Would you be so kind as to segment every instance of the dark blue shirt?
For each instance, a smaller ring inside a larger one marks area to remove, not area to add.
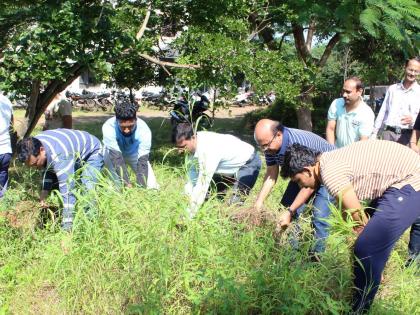
[[[277,165],[282,166],[284,161],[284,155],[289,146],[296,143],[307,147],[313,150],[320,152],[325,152],[334,150],[336,147],[330,144],[324,139],[317,135],[311,132],[292,128],[283,127],[282,135],[283,133],[282,145],[279,150],[276,154],[271,154],[265,153],[266,165],[268,166]]]

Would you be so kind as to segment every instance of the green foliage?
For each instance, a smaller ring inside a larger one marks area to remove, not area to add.
[[[75,314],[184,314],[195,313],[240,314],[341,314],[349,312],[349,303],[351,291],[351,254],[352,223],[343,221],[339,208],[334,208],[330,222],[332,227],[327,249],[321,263],[316,264],[309,261],[307,251],[312,245],[309,212],[300,219],[303,234],[298,252],[289,245],[289,234],[285,233],[275,239],[272,235],[273,226],[264,226],[250,230],[229,220],[226,216],[236,209],[213,197],[201,208],[195,220],[187,221],[183,217],[187,202],[181,191],[186,177],[182,165],[183,158],[170,152],[163,161],[162,156],[169,151],[169,125],[152,119],[150,123],[154,135],[153,166],[161,187],[160,191],[146,190],[138,187],[119,190],[106,178],[101,178],[98,189],[87,192],[79,191],[75,229],[72,235],[59,231],[59,221],[48,219],[46,227],[25,229],[13,227],[8,217],[0,216],[0,309],[2,313]],[[419,307],[417,298],[419,287],[414,268],[402,270],[407,245],[404,237],[393,253],[385,273],[386,280],[373,305],[372,314],[414,314]],[[37,172],[24,170],[18,165],[12,171],[10,189],[0,205],[0,213],[18,211],[21,200],[35,201]],[[236,120],[230,119],[215,127],[221,132],[232,132],[251,141],[252,135],[238,125]],[[285,190],[286,182],[280,181],[267,201],[266,208],[276,211],[279,199]],[[100,132],[96,122],[84,125],[84,129]],[[245,206],[250,206],[261,184],[261,179]],[[83,210],[88,204],[92,209],[86,216]]]

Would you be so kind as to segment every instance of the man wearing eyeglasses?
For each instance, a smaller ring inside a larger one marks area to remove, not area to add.
[[[260,213],[265,200],[275,185],[279,174],[279,169],[283,164],[285,151],[293,144],[297,143],[308,147],[319,152],[327,152],[335,149],[334,145],[330,144],[324,139],[317,135],[311,132],[285,127],[278,122],[268,119],[262,119],[256,124],[254,135],[256,141],[259,145],[265,156],[267,168],[262,187],[254,206],[254,214]],[[324,219],[329,216],[330,212],[329,204],[335,201],[329,194],[325,187],[321,185],[317,190],[309,188],[300,188],[295,182],[289,182],[280,203],[289,210],[281,217],[279,223],[282,228],[286,228],[291,222],[293,218],[297,218],[304,209],[307,201],[314,197],[312,223],[314,228],[315,244],[312,250],[316,254],[323,252],[325,249],[325,239],[328,235],[328,224]]]
[[[420,59],[418,57],[407,60],[405,67],[405,74],[404,79],[400,82],[390,86],[387,92],[379,113],[375,121],[374,130],[372,134],[372,138],[376,138],[379,130],[383,129],[382,138],[385,140],[394,141],[408,146],[409,145],[414,123],[420,110],[420,87],[416,80],[420,72]]]

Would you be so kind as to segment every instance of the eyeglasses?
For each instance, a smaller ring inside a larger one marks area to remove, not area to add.
[[[420,71],[419,71],[415,69],[408,68],[407,67],[406,72],[414,75],[419,75],[420,73]]]
[[[271,144],[274,140],[277,135],[277,133],[275,133],[273,137],[267,144],[261,145],[260,144],[260,148],[261,148],[263,152],[267,150],[270,146]]]

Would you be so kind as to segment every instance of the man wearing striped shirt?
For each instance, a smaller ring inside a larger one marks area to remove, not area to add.
[[[96,137],[84,131],[65,129],[56,129],[42,132],[35,137],[24,138],[18,145],[17,149],[18,159],[26,164],[27,166],[45,170],[43,178],[41,195],[40,196],[41,204],[45,206],[45,200],[51,190],[57,185],[63,200],[62,225],[63,229],[69,231],[72,227],[74,215],[74,207],[76,200],[74,193],[75,185],[74,175],[77,170],[82,168],[81,181],[86,190],[92,190],[96,181],[99,173],[103,165],[103,159],[101,151],[101,143]]]
[[[393,247],[404,232],[420,216],[420,156],[408,148],[394,142],[379,140],[366,141],[357,142],[346,147],[330,152],[321,153],[307,147],[299,145],[294,145],[286,152],[283,166],[281,172],[281,176],[289,177],[301,187],[315,189],[321,185],[325,185],[331,194],[342,202],[342,210],[349,210],[356,224],[354,230],[358,235],[354,248],[354,254],[356,258],[354,264],[354,286],[356,290],[353,295],[353,311],[357,313],[367,311],[372,303],[381,280],[381,275]],[[360,214],[361,207],[361,200],[375,200],[376,210],[367,224]]]
[[[256,126],[254,136],[256,141],[261,148],[265,156],[267,168],[262,188],[255,203],[255,214],[260,212],[265,200],[273,188],[277,180],[280,168],[283,164],[284,155],[288,147],[295,143],[305,145],[315,150],[323,152],[334,150],[334,146],[330,144],[324,139],[313,133],[306,131],[284,127],[279,122],[267,119],[261,119]],[[316,190],[308,188],[301,189],[298,185],[293,182],[289,182],[281,201],[282,206],[288,207],[288,212],[282,216],[280,223],[283,228],[287,227],[294,217],[298,216],[304,209],[307,201],[314,196],[312,224],[314,228],[315,244],[313,250],[316,254],[323,252],[325,248],[325,239],[328,235],[328,225],[324,219],[329,216],[330,212],[329,203],[333,200],[323,185]]]

